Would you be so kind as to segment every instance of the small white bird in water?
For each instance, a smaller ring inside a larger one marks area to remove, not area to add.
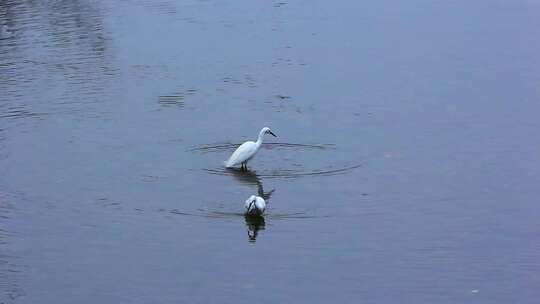
[[[247,170],[247,162],[253,158],[260,148],[262,144],[264,134],[270,134],[277,137],[267,126],[261,129],[258,138],[257,142],[249,141],[245,142],[236,149],[230,157],[225,163],[225,168],[230,168],[235,166],[240,165],[243,170]]]
[[[261,197],[253,195],[251,195],[245,202],[245,214],[248,215],[253,215],[262,216],[264,212],[266,207],[266,203],[264,199]]]

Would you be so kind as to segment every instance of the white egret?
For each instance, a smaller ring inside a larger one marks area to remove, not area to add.
[[[266,203],[264,199],[261,197],[253,195],[251,195],[245,202],[245,214],[248,215],[255,215],[262,216],[264,212],[266,207]]]
[[[247,170],[247,162],[254,157],[262,145],[263,137],[266,134],[270,134],[277,137],[267,126],[261,129],[258,138],[257,142],[249,141],[245,142],[236,149],[230,157],[225,163],[225,167],[230,168],[235,166],[240,165],[243,170]]]

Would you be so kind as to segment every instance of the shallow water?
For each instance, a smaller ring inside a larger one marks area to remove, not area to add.
[[[287,302],[338,303],[484,303],[535,303],[540,296],[540,204],[540,136],[540,1],[417,1],[402,3],[383,1],[159,1],[137,0],[7,1],[0,1],[0,302],[5,303],[280,303]],[[264,146],[247,173],[222,168],[222,164],[237,143],[254,138],[266,124],[279,136]],[[245,198],[257,193],[269,199],[265,220],[246,218],[241,214]]]

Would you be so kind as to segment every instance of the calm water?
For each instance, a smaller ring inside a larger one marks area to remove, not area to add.
[[[498,1],[267,1],[31,0],[2,0],[0,8],[0,303],[441,303],[536,303],[540,295],[540,38],[540,2],[536,0]],[[252,163],[249,174],[223,170],[222,163],[239,142],[254,138],[265,124],[277,134]],[[241,216],[244,200],[255,192],[270,198],[266,220],[252,221]]]

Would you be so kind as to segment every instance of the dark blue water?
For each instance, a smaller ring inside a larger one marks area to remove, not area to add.
[[[0,1],[0,303],[397,303],[536,303],[540,295],[540,122],[540,1],[416,1],[401,3],[386,1],[157,1],[137,0],[115,1]],[[255,138],[262,126],[270,126],[279,137],[263,147],[247,173],[223,170],[222,163],[240,142]],[[265,220],[245,219],[241,214],[245,198],[258,193],[269,198]]]

